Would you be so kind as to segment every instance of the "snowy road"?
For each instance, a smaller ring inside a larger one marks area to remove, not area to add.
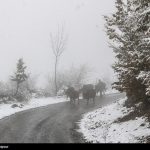
[[[125,97],[125,95],[123,94],[111,94],[113,95],[108,95],[103,98],[98,98],[97,97],[95,106],[91,103],[88,107],[85,102],[86,101],[81,100],[80,105],[72,106],[71,106],[69,102],[65,102],[51,105],[39,108],[23,111],[25,112],[20,112],[18,113],[0,120],[0,143],[80,143],[84,142],[81,137],[79,133],[74,130],[77,129],[76,121],[77,123],[81,117],[81,115],[85,113],[93,110],[102,106],[109,104],[114,101],[121,98]]]

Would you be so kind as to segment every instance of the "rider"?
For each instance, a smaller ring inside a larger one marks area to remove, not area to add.
[[[100,96],[102,96],[104,91],[106,90],[106,84],[99,79],[97,86],[97,92],[100,92]]]

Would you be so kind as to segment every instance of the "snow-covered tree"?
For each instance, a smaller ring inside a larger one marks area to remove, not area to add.
[[[18,60],[17,65],[17,69],[14,75],[12,77],[11,75],[11,80],[15,82],[16,82],[16,90],[15,95],[19,94],[18,93],[19,88],[20,84],[27,80],[28,77],[25,71],[27,67],[25,66],[22,58]]]
[[[143,0],[139,1],[135,1],[137,5],[136,10],[136,15],[137,15],[139,19],[138,24],[138,33],[140,41],[140,45],[139,43],[137,51],[138,56],[139,68],[139,72],[140,70],[138,77],[137,75],[137,79],[141,81],[144,86],[145,84],[146,90],[146,95],[149,96],[150,96],[150,0]]]
[[[132,97],[132,100],[141,100],[146,99],[149,94],[149,88],[150,84],[148,84],[149,79],[150,63],[150,54],[149,29],[150,15],[149,17],[150,11],[150,0],[116,0],[116,12],[109,17],[105,16],[106,24],[106,32],[111,42],[110,45],[113,49],[116,55],[117,60],[113,66],[114,69],[117,74],[118,78],[118,82],[114,82],[114,86],[117,90],[126,92],[128,97]]]

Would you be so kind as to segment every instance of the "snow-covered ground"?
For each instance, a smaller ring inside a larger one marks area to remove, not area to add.
[[[83,133],[84,138],[87,142],[96,143],[134,143],[145,142],[143,138],[149,136],[150,134],[149,122],[148,122],[146,117],[138,117],[134,120],[132,120],[124,122],[117,122],[118,119],[123,117],[127,115],[134,110],[133,108],[127,109],[126,107],[122,107],[126,99],[121,99],[123,100],[119,100],[112,104],[99,109],[89,113],[85,114],[79,123],[78,122],[80,129],[77,131]]]
[[[62,98],[57,98],[53,97],[55,98],[40,98],[38,99],[34,98],[32,99],[26,104],[21,108],[17,107],[14,108],[10,107],[14,104],[0,104],[0,119],[5,118],[3,117],[9,116],[18,112],[30,109],[44,106],[52,104],[64,102],[69,101],[65,99],[67,98],[60,97]],[[19,103],[14,103],[17,104],[19,105]]]
[[[65,98],[67,97],[60,97],[54,98],[56,97],[52,97],[50,98],[38,98],[40,99],[34,98],[32,99],[26,104],[21,108],[17,107],[13,108],[11,107],[13,104],[0,104],[0,119],[5,118],[3,117],[9,116],[18,112],[23,111],[29,109],[35,108],[48,105],[52,104],[59,103],[67,101],[70,101]],[[105,93],[107,94],[112,94],[117,92],[114,90],[110,90]],[[15,104],[20,105],[20,103],[15,103]],[[81,96],[80,98],[82,98]]]
[[[120,92],[114,89],[108,89],[105,93],[106,95],[111,94],[115,94]]]

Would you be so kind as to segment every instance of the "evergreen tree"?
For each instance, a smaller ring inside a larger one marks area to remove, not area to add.
[[[148,38],[149,34],[148,32],[149,28],[149,14],[150,0],[126,0],[128,1],[120,0],[116,0],[116,11],[113,15],[109,17],[105,16],[106,24],[106,32],[109,38],[112,42],[111,41],[111,46],[113,49],[116,55],[117,60],[113,66],[114,69],[117,74],[118,78],[118,82],[114,82],[114,88],[122,92],[126,92],[128,97],[132,98],[133,101],[136,100],[146,99],[148,94],[149,94],[148,90],[150,85],[147,84],[146,80],[149,80],[148,74],[147,74],[150,70],[150,43]],[[141,72],[142,74],[144,76],[141,76]]]
[[[140,46],[139,44],[137,51],[138,49],[138,55],[139,69],[140,71],[138,77],[137,75],[137,79],[141,81],[142,83],[146,88],[146,94],[149,98],[150,94],[150,37],[149,39],[150,35],[150,0],[139,0],[141,1],[136,1],[138,7],[136,9],[136,13],[139,17],[138,28],[139,37],[140,41]]]
[[[20,84],[27,80],[28,77],[26,73],[25,72],[26,67],[27,68],[24,64],[22,57],[20,60],[19,58],[17,65],[17,69],[14,75],[14,76],[11,77],[11,80],[15,82],[16,82],[16,90],[15,95],[19,94],[18,93]]]

